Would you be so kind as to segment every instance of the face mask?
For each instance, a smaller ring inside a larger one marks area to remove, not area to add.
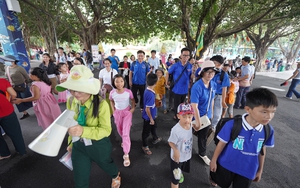
[[[6,66],[11,66],[12,64],[12,62],[6,61],[4,62]]]

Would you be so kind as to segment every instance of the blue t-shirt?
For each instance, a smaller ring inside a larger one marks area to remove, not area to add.
[[[225,72],[223,79],[223,80],[221,83],[220,77],[223,70],[220,70],[222,71],[218,73],[214,76],[213,81],[215,81],[217,85],[217,87],[216,94],[220,94],[221,96],[222,92],[222,88],[227,87],[231,86],[230,85],[230,82],[228,74]]]
[[[146,83],[146,76],[147,74],[150,70],[149,65],[145,62],[140,63],[137,61],[136,61],[132,63],[130,69],[131,70],[133,74],[132,81],[133,84],[141,85],[145,85]]]
[[[150,108],[150,112],[152,116],[152,117],[154,120],[156,115],[155,98],[155,93],[154,91],[149,89],[150,88],[147,88],[144,93],[144,100],[143,98],[144,108],[142,114],[142,118],[149,121],[150,119],[147,114],[146,111],[146,107],[149,107]]]
[[[245,114],[242,116],[243,120],[243,126],[241,131],[236,139],[235,139],[233,143],[230,139],[231,132],[233,125],[233,120],[227,121],[217,136],[219,140],[228,144],[224,148],[218,159],[219,164],[223,167],[230,171],[245,177],[251,180],[254,180],[256,174],[259,167],[259,158],[260,152],[263,142],[265,138],[264,125],[260,124],[254,128],[248,124],[245,118],[248,114]],[[265,143],[265,147],[274,147],[274,130],[272,126],[271,127],[270,135],[269,139]]]
[[[201,70],[201,67],[199,67],[195,72],[195,76],[198,77],[200,75],[198,75]]]
[[[111,68],[116,69],[114,70],[118,71],[118,62],[119,60],[118,56],[109,56],[108,58],[110,59],[112,63]]]
[[[207,113],[208,118],[211,118],[212,114],[211,115],[211,110],[212,102],[214,98],[216,89],[216,84],[215,82],[211,80],[209,88],[206,88],[204,84],[202,79],[200,79],[196,82],[195,82],[191,90],[191,103],[196,103],[198,104],[198,108],[200,115],[200,117],[206,114]],[[209,105],[208,112],[207,110],[208,104]],[[210,98],[210,94],[211,92],[211,96]]]
[[[175,94],[187,94],[188,92],[188,88],[192,71],[192,66],[188,61],[187,63],[187,67],[183,74],[176,84],[174,86],[172,90]],[[175,82],[182,72],[184,68],[184,67],[181,62],[178,62],[174,64],[169,68],[168,73],[173,75],[173,79],[174,81]]]

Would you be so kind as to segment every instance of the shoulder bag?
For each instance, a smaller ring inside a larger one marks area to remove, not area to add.
[[[178,82],[181,77],[185,71],[187,67],[188,63],[188,61],[185,66],[184,67],[184,68],[178,78],[174,81],[174,79],[172,79],[172,81],[170,85],[170,89],[172,90],[177,82]]]
[[[106,89],[106,93],[110,93],[113,89],[112,85],[113,75],[113,69],[110,71],[112,71],[111,74],[111,84],[104,84],[104,86],[102,86]]]
[[[16,92],[24,92],[25,91],[25,87],[21,86],[24,84],[18,85],[13,85],[13,83],[11,79],[9,71],[9,67],[7,67],[7,74],[9,81],[13,88]]]

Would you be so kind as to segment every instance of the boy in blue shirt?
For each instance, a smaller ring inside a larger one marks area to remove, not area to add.
[[[274,147],[274,130],[272,126],[270,126],[270,137],[265,142],[265,131],[264,126],[270,122],[274,116],[278,103],[277,99],[274,93],[264,88],[257,88],[247,93],[245,109],[247,113],[242,116],[242,128],[237,138],[233,141],[230,140],[230,136],[234,121],[232,120],[225,123],[225,124],[217,136],[219,140],[210,164],[210,177],[211,185],[226,188],[232,184],[232,188],[247,188],[251,186],[252,181],[257,182],[261,179],[266,152],[266,147]],[[263,154],[260,153],[262,148]]]
[[[155,96],[154,87],[158,79],[156,74],[151,73],[147,75],[147,79],[146,81],[148,86],[144,93],[144,99],[143,97],[144,103],[144,108],[142,113],[142,117],[144,120],[142,135],[142,140],[143,144],[142,149],[143,150],[145,154],[150,155],[152,154],[148,146],[147,138],[149,137],[151,131],[153,138],[152,144],[156,144],[162,140],[162,138],[157,136],[156,131],[157,126],[155,121],[156,113],[155,100]]]

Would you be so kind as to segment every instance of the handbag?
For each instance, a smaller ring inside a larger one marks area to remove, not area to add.
[[[110,93],[113,89],[112,85],[110,84],[104,84],[103,88],[107,89],[106,90],[106,93]],[[112,76],[113,78],[113,72],[111,72],[111,83],[113,79]],[[111,71],[112,71],[112,70],[111,69]]]
[[[178,78],[174,81],[174,79],[172,79],[170,85],[170,89],[172,90],[175,85],[179,80],[183,74],[187,67],[188,63],[188,61],[185,66],[184,67],[184,68]]]
[[[15,91],[18,92],[24,92],[25,90],[26,85],[24,88],[21,83],[21,85],[13,85],[13,83],[11,79],[9,71],[9,67],[7,67],[7,72],[6,70],[8,78],[10,83]]]
[[[207,107],[206,114],[200,117],[200,123],[201,121],[200,129],[198,131],[199,131],[209,126],[210,124],[211,126],[211,122],[207,115],[211,101],[212,89],[211,87],[210,92],[209,99]],[[193,134],[197,136],[197,131],[196,132],[193,128]],[[193,122],[192,120],[192,124],[196,124],[196,123],[195,119]]]

